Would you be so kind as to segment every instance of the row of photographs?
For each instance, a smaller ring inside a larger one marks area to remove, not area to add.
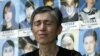
[[[38,48],[39,47],[37,42],[36,42],[35,38],[32,33],[30,29],[31,28],[30,21],[30,17],[33,11],[37,8],[41,6],[44,6],[59,7],[63,15],[63,22],[62,24],[63,28],[62,33],[58,36],[57,45],[61,46],[67,49],[74,50],[78,51],[79,52],[83,55],[87,53],[88,52],[92,52],[92,51],[100,53],[100,21],[100,13],[98,9],[100,9],[100,0],[85,0],[83,3],[83,0],[50,0],[17,0],[0,0],[0,33],[0,56],[21,56],[21,55],[32,51]],[[90,10],[87,8],[88,4],[89,1],[92,6]],[[92,38],[91,40],[90,35],[95,38]],[[88,32],[89,37],[86,37],[87,35]],[[68,2],[73,2],[72,4]],[[67,40],[68,42],[65,41]],[[94,6],[95,4],[95,8]],[[69,6],[70,5],[72,6]]]
[[[31,26],[30,22],[31,18],[32,12],[34,12],[35,9],[41,6],[48,6],[55,7],[59,7],[60,11],[61,10],[63,17],[63,22],[61,22],[65,24],[67,23],[66,27],[67,26],[72,28],[76,26],[76,28],[80,28],[82,25],[83,29],[85,25],[86,27],[86,25],[90,27],[90,25],[95,25],[92,27],[96,26],[94,27],[99,27],[100,25],[100,10],[99,10],[100,8],[98,2],[100,2],[99,0],[94,0],[96,1],[89,0],[88,2],[88,0],[83,3],[82,0],[74,0],[76,1],[72,0],[71,1],[69,0],[28,0],[30,1],[24,0],[16,0],[18,1],[10,0],[0,0],[0,9],[1,7],[0,12],[0,31],[4,31],[17,29],[30,28]],[[91,4],[90,7],[88,4]],[[82,3],[83,5],[80,4]],[[89,8],[87,7],[89,6]],[[71,27],[70,25],[71,23]]]
[[[57,41],[57,45],[70,50],[75,50],[79,52],[83,55],[87,53],[95,52],[100,53],[100,43],[99,45],[100,41],[100,28],[95,28],[93,29],[78,29],[72,30],[62,31],[60,35],[58,35]],[[21,56],[23,54],[33,51],[39,47],[38,43],[36,42],[35,38],[32,34],[32,32],[30,32],[30,30],[25,31],[26,30],[20,30],[24,32],[20,32],[19,34],[21,33],[21,35],[20,36],[15,34],[17,33],[13,31],[11,32],[4,32],[6,33],[1,36],[0,37],[0,46],[1,44],[0,49],[0,56],[4,56],[8,55],[13,56]]]

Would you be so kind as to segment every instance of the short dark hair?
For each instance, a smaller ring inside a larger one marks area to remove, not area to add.
[[[8,40],[4,43],[3,47],[11,46],[14,47],[14,44],[12,40]]]
[[[43,6],[38,8],[32,13],[31,18],[31,25],[33,25],[34,18],[37,14],[41,13],[50,12],[54,12],[54,15],[57,20],[57,26],[61,26],[62,20],[63,18],[61,12],[58,7],[54,8],[53,8],[49,6]]]
[[[67,34],[67,33],[64,33],[61,40],[62,41],[66,34],[68,35],[66,36],[69,36],[73,41],[74,43],[74,36],[70,33]]]
[[[27,1],[25,4],[26,9],[27,8],[31,6],[34,8],[34,3],[31,1]]]
[[[79,6],[79,0],[73,0],[76,6],[76,4],[77,4],[76,8],[77,7]],[[65,5],[69,5],[66,3],[66,0],[62,0],[61,3],[61,4],[67,6]]]
[[[92,29],[88,29],[85,33],[83,38],[83,42],[84,40],[87,36],[93,36],[95,41],[97,41],[97,35],[96,31]]]
[[[14,48],[14,44],[12,40],[6,40],[2,48],[2,52],[4,48],[10,46]]]

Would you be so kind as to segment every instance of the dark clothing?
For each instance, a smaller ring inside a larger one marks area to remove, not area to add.
[[[72,56],[82,56],[80,53],[74,50],[70,50],[73,52],[71,52]]]
[[[12,28],[7,28],[5,24],[4,26],[3,24],[2,31],[5,31],[12,30]]]
[[[26,28],[31,28],[31,23],[27,21],[29,20],[26,19],[19,24],[19,29]]]
[[[77,56],[81,56],[81,54],[77,52],[72,50],[73,51],[65,49],[61,47],[59,47],[59,52],[58,50],[57,56]],[[23,55],[21,56],[39,56],[39,49],[38,49],[34,51]],[[76,55],[76,54],[77,54],[78,55]]]
[[[13,26],[9,28],[8,29],[6,25],[2,25],[2,31],[14,30],[19,28],[18,27],[17,25],[15,26]]]
[[[62,22],[65,23],[65,22],[69,22],[78,21],[78,14],[77,13],[72,17],[71,18],[67,17],[63,18]]]
[[[70,22],[78,21],[79,17],[78,19],[78,8],[70,9],[69,8],[70,11],[68,12],[71,13],[73,9],[75,11],[71,14],[71,16],[67,14],[69,13],[66,11],[69,11],[65,9],[68,9],[68,7],[64,5],[63,6],[62,4],[60,9],[63,16],[63,22],[62,20],[63,23]],[[74,16],[73,14],[75,12]],[[73,16],[72,16],[72,15],[73,15]]]

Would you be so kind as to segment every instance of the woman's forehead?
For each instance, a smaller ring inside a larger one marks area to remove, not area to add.
[[[47,12],[43,13],[40,13],[36,15],[35,14],[34,21],[39,20],[46,20],[44,19],[49,20],[54,20],[55,17],[53,13],[51,12]]]

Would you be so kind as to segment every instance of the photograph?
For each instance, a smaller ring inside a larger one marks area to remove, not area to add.
[[[13,5],[12,1],[7,1],[4,6],[3,11],[3,15],[2,13],[3,17],[2,15],[3,19],[3,25],[2,23],[1,28],[2,26],[1,31],[6,31],[18,29],[18,25],[16,21],[15,20],[15,16],[16,12],[14,4]]]
[[[69,22],[78,21],[78,11],[79,7],[78,9],[79,4],[79,0],[61,0],[61,5],[60,9],[62,13],[63,17],[63,24],[65,22]]]
[[[83,5],[79,7],[82,7],[80,8],[81,12],[79,14],[79,20],[85,22],[90,23],[88,22],[92,22],[96,20],[97,21],[96,19],[100,19],[100,7],[98,3],[100,3],[100,1],[98,0],[85,0],[82,2],[79,3]],[[82,0],[80,0],[80,1],[81,1]]]
[[[16,38],[7,38],[5,39],[0,39],[0,45],[1,43],[0,50],[0,56],[18,56],[18,39]]]
[[[61,45],[60,46],[69,50],[71,50],[75,51],[74,55],[78,56],[82,55],[81,54],[78,49],[79,37],[79,30],[77,29],[75,30],[69,30],[61,32],[62,33],[58,36],[58,40],[57,45]],[[75,33],[76,33],[76,34],[75,35]]]
[[[76,29],[72,30],[62,31],[60,35],[59,33],[58,40],[57,44],[61,46],[70,50],[74,50],[78,51],[78,45],[79,41],[78,43],[79,39],[79,29]],[[75,35],[75,33],[76,33],[76,34]]]
[[[100,43],[99,45],[100,41],[100,37],[99,39],[100,35],[100,28],[97,28],[93,29],[84,29],[80,30],[80,33],[79,38],[80,36],[79,43],[79,48],[80,46],[79,50],[83,56],[88,56],[86,55],[92,56],[90,55],[95,56],[100,56]]]
[[[19,27],[20,29],[25,28],[31,28],[31,22],[30,24],[31,20],[31,16],[34,10],[35,10],[35,6],[33,1],[26,1],[25,6],[25,14],[26,18],[22,21],[19,23]]]
[[[23,37],[19,37],[18,41],[19,43],[19,56],[23,55],[23,54],[31,52],[37,49],[38,47],[37,48],[37,43],[35,39],[33,38],[35,37],[25,36]]]

